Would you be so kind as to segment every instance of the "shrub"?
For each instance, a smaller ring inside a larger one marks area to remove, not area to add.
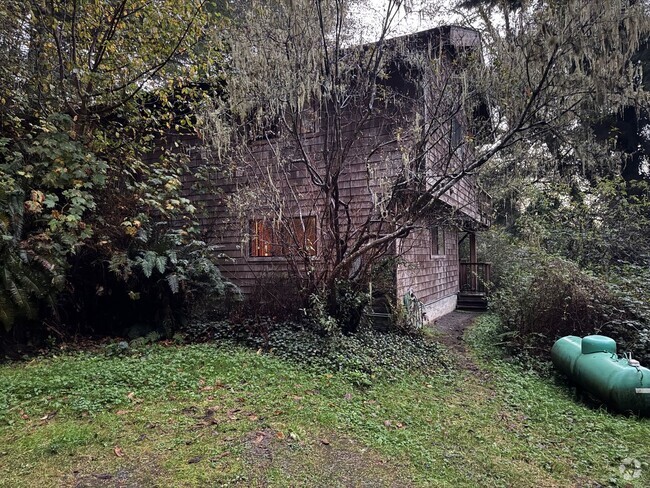
[[[112,249],[103,252],[89,249],[76,255],[69,278],[71,285],[76,292],[67,296],[68,301],[64,305],[69,322],[77,323],[85,331],[113,334],[122,334],[128,328],[142,329],[144,335],[154,329],[168,337],[184,322],[193,318],[204,318],[226,313],[221,309],[225,301],[239,299],[239,293],[236,287],[223,278],[216,264],[215,249],[179,230],[169,230],[165,226],[148,224],[144,215],[131,243],[125,252]]]
[[[269,319],[250,319],[238,324],[226,321],[196,322],[184,328],[190,340],[214,340],[222,342],[231,342],[267,352],[276,356],[299,363],[319,367],[329,371],[341,371],[347,373],[361,386],[369,383],[375,378],[399,379],[404,372],[417,370],[431,372],[447,366],[438,344],[431,342],[419,335],[407,335],[392,333],[382,333],[363,327],[356,333],[347,335],[337,332],[326,334],[314,329],[313,324],[308,321],[291,321],[275,322]]]
[[[492,295],[490,308],[500,316],[509,342],[517,349],[533,349],[542,354],[547,354],[550,347],[557,338],[567,335],[586,335],[592,333],[611,319],[613,298],[602,281],[567,260],[546,254],[539,249],[519,244],[501,234],[491,243],[490,255],[496,258],[492,268],[496,291]]]
[[[610,268],[606,276],[608,289],[616,299],[616,307],[613,312],[611,320],[603,325],[601,332],[617,339],[620,351],[630,352],[646,366],[650,366],[650,267],[646,266],[626,264]]]
[[[650,364],[649,338],[650,334],[650,271],[645,267],[630,265],[608,268],[607,273],[585,270],[569,260],[547,254],[538,248],[521,244],[501,233],[496,232],[486,236],[487,248],[490,256],[494,256],[493,273],[496,290],[492,296],[490,307],[501,318],[504,336],[514,351],[547,355],[555,339],[567,335],[577,335],[582,336],[597,333],[609,335],[617,341],[620,351],[630,352],[646,364]]]

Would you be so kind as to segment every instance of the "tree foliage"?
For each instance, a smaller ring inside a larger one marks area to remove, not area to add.
[[[549,105],[546,121],[525,134],[523,141],[498,155],[482,172],[483,181],[493,194],[499,227],[487,237],[488,253],[493,261],[497,288],[493,305],[504,321],[509,337],[519,346],[531,347],[545,355],[551,343],[561,335],[603,332],[615,337],[622,348],[647,361],[647,339],[650,317],[642,299],[647,293],[648,238],[650,234],[648,185],[644,167],[647,163],[647,139],[644,135],[648,105],[647,80],[648,2],[474,2],[466,2],[487,27],[486,43],[495,60],[504,47],[519,53],[520,64],[529,59],[531,66],[544,66],[546,57],[562,52],[566,61],[555,79],[567,84],[562,90],[571,96]],[[559,117],[547,117],[566,101],[570,109]],[[498,234],[505,228],[508,238]],[[496,13],[504,19],[495,23]]]
[[[0,189],[3,243],[2,264],[15,263],[44,278],[23,289],[36,301],[48,296],[53,306],[55,292],[65,290],[68,307],[64,321],[75,320],[68,312],[82,308],[82,302],[74,303],[81,282],[95,292],[104,288],[110,259],[138,247],[139,233],[180,222],[186,235],[191,230],[193,206],[181,193],[181,180],[186,170],[186,157],[159,143],[166,132],[191,130],[193,119],[187,107],[206,96],[199,83],[215,73],[220,61],[206,35],[221,21],[215,3],[204,0],[86,0],[24,1],[8,0],[0,6]],[[2,299],[27,312],[26,301],[2,289]],[[66,286],[54,285],[50,275],[67,277]],[[81,278],[91,268],[98,274]],[[7,318],[5,325],[10,327],[14,319]]]

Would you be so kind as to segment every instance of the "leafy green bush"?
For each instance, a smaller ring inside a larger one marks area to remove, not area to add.
[[[527,246],[504,234],[497,231],[485,236],[486,246],[485,252],[494,257],[493,272],[496,289],[491,298],[490,308],[501,318],[503,329],[503,338],[515,351],[546,355],[557,338],[567,335],[577,335],[582,336],[597,333],[609,335],[617,341],[620,351],[631,352],[645,363],[650,365],[650,353],[648,349],[650,332],[650,272],[646,267],[631,265],[607,268],[607,274],[587,270],[564,258],[547,254],[537,247]]]
[[[122,334],[128,328],[141,331],[138,335],[145,335],[153,330],[168,337],[183,323],[190,319],[225,313],[222,309],[226,301],[240,300],[239,290],[223,278],[216,264],[216,250],[181,230],[169,229],[167,225],[152,224],[143,216],[136,222],[129,222],[127,226],[136,229],[130,244],[125,251],[111,250],[103,256],[93,252],[79,253],[75,265],[76,273],[68,278],[76,291],[65,308],[79,310],[78,315],[68,314],[68,319],[99,333]]]
[[[336,334],[341,332],[345,334],[355,333],[360,328],[365,309],[370,303],[371,299],[366,286],[346,280],[336,280],[333,288],[311,294],[308,299],[308,306],[304,311],[314,330],[326,334]]]
[[[67,267],[66,255],[75,252],[79,243],[92,235],[93,230],[85,218],[96,206],[95,192],[104,187],[107,164],[87,151],[67,133],[73,122],[69,116],[57,115],[48,118],[22,138],[0,137],[0,267],[4,270],[0,279],[0,321],[7,332],[18,322],[38,324],[56,309],[56,299],[64,284]],[[0,126],[0,136],[4,135]]]
[[[491,297],[490,308],[501,317],[504,329],[504,336],[515,349],[534,349],[540,354],[546,354],[554,340],[565,335],[581,335],[590,333],[609,320],[608,310],[602,305],[608,302],[607,290],[602,283],[567,260],[546,254],[538,248],[527,246],[502,233],[495,231],[485,236],[487,254],[494,258],[492,271],[495,290]]]
[[[603,325],[601,332],[616,338],[620,351],[630,352],[646,366],[650,366],[650,268],[646,266],[627,264],[624,264],[610,268],[606,276],[608,289],[616,299],[616,306],[613,311],[611,320]]]

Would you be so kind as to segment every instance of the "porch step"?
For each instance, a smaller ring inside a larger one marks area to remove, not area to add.
[[[488,299],[486,293],[470,292],[459,292],[458,295],[457,306],[455,307],[459,310],[478,311],[486,311],[488,307]]]

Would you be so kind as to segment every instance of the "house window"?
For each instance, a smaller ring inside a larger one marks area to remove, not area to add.
[[[316,220],[314,216],[290,218],[279,224],[260,219],[250,220],[250,257],[256,257],[316,256],[317,252],[316,241]]]
[[[276,246],[274,239],[274,230],[270,222],[263,220],[250,220],[250,257],[269,257],[277,255]]]
[[[445,239],[444,228],[437,226],[433,226],[435,227],[431,227],[431,255],[436,256],[445,255]]]
[[[460,148],[463,142],[463,128],[461,124],[455,116],[451,121],[450,147],[451,151],[454,152]]]

